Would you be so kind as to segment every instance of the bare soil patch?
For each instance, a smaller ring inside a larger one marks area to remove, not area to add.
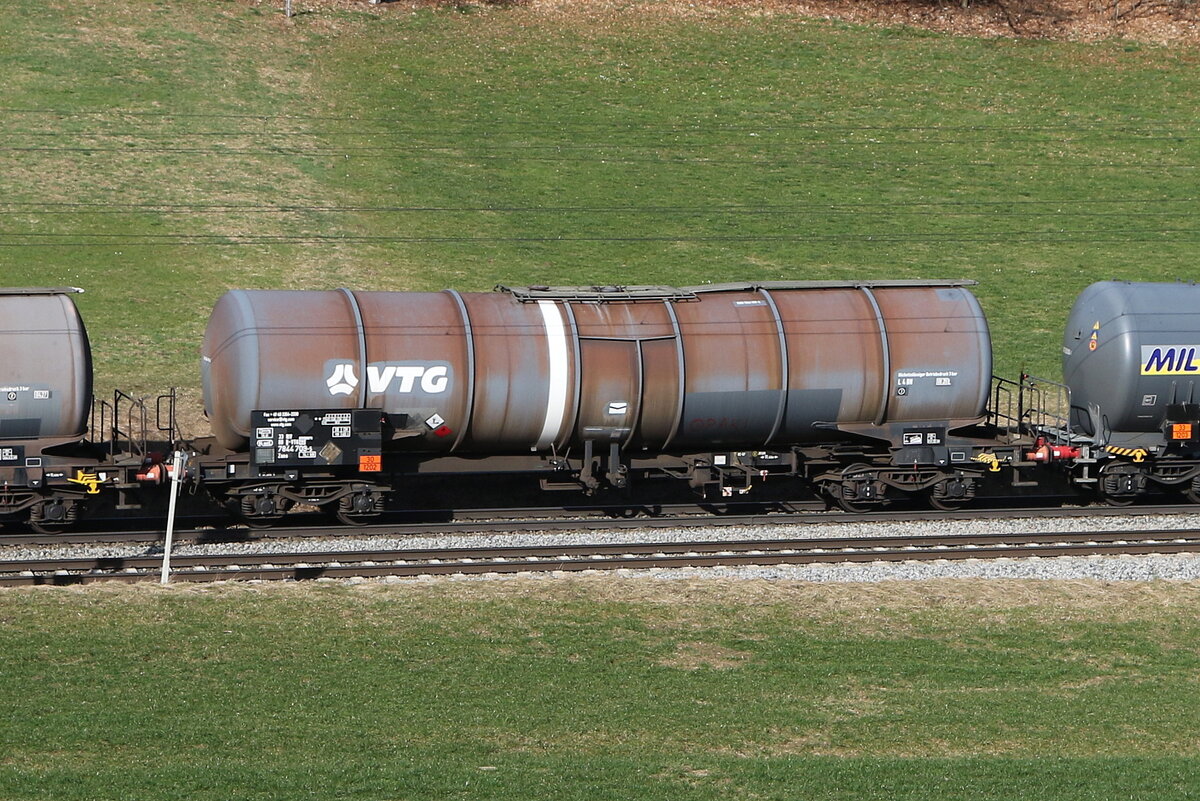
[[[294,0],[295,7],[310,12],[365,9],[381,14],[401,13],[429,7],[451,8],[463,11],[511,11],[569,21],[657,17],[663,20],[771,16],[801,16],[870,25],[913,27],[937,32],[973,37],[1089,41],[1116,39],[1157,44],[1193,46],[1200,44],[1200,2],[1196,0],[394,0],[373,4],[368,0]],[[243,0],[256,5],[282,4],[282,0]]]

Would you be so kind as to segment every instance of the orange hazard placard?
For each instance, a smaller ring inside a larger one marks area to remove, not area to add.
[[[378,454],[373,455],[359,455],[359,468],[360,472],[378,472],[382,470],[382,456]]]
[[[1174,440],[1188,440],[1192,439],[1193,425],[1190,423],[1178,423],[1171,426],[1171,438]]]

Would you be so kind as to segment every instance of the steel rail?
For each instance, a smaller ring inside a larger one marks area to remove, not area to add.
[[[529,546],[490,548],[422,549],[274,554],[230,554],[172,557],[173,577],[178,581],[266,580],[359,577],[538,572],[920,560],[980,559],[1128,554],[1171,554],[1200,552],[1200,530],[1129,531],[928,536],[920,537],[809,538],[805,539]],[[162,556],[147,556],[0,561],[0,586],[61,585],[108,581],[136,582],[156,579]]]
[[[739,506],[760,508],[765,504],[719,505],[727,511],[691,503],[650,507],[613,506],[550,510],[542,508],[456,510],[452,520],[436,519],[448,510],[406,512],[388,517],[388,521],[353,527],[322,524],[282,526],[262,529],[239,527],[198,527],[175,532],[176,543],[212,543],[276,539],[354,536],[434,536],[476,532],[499,533],[529,531],[584,531],[650,528],[770,525],[807,525],[1030,518],[1073,518],[1200,514],[1200,506],[1193,504],[1148,505],[1125,507],[1099,506],[1073,507],[1017,506],[997,509],[927,510],[884,511],[860,513],[805,510],[737,512]],[[51,546],[81,544],[131,544],[160,542],[164,536],[161,528],[144,528],[130,531],[65,532],[60,534],[0,533],[0,546]]]

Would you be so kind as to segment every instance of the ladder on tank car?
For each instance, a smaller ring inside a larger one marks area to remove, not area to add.
[[[154,398],[134,397],[117,388],[111,400],[94,398],[89,429],[104,438],[101,443],[108,457],[115,462],[123,463],[129,460],[142,460],[158,452],[160,448],[173,449],[181,438],[176,417],[176,389]],[[150,400],[154,400],[154,410],[151,414]]]

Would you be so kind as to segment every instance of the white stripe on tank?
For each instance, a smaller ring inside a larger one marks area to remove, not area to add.
[[[538,305],[542,314],[546,333],[549,355],[548,395],[545,419],[542,430],[534,450],[544,450],[550,447],[559,437],[567,409],[569,368],[567,334],[560,307],[553,301],[539,300]]]

